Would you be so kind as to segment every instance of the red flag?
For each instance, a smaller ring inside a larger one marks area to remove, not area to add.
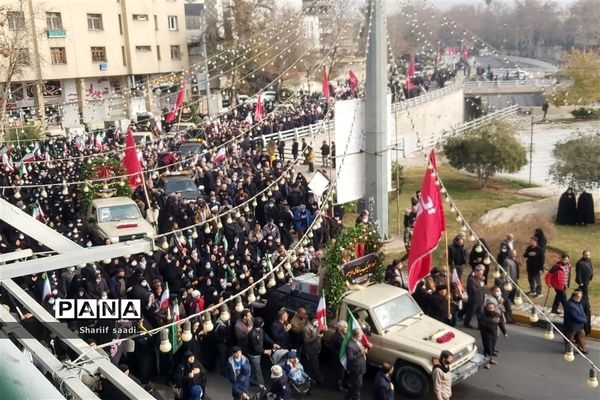
[[[415,63],[414,58],[413,56],[410,56],[407,70],[407,74],[406,85],[408,90],[415,88],[415,86],[412,81],[412,79],[415,73],[416,67]]]
[[[330,99],[329,80],[328,75],[326,71],[324,71],[323,77],[322,88],[323,94],[326,99],[326,100],[328,103]]]
[[[170,123],[174,121],[183,104],[184,99],[185,95],[185,89],[182,85],[179,90],[177,95],[175,104],[169,113],[166,115],[165,120],[166,123]]]
[[[125,167],[128,175],[132,175],[129,178],[129,183],[132,189],[136,188],[140,184],[139,175],[142,170],[139,158],[138,159],[136,144],[134,139],[133,134],[131,129],[129,129],[127,134],[125,151],[125,155],[123,161]]]
[[[354,93],[357,88],[358,84],[359,81],[357,76],[355,74],[350,68],[349,70],[349,81],[351,92]]]
[[[259,94],[257,98],[256,108],[255,110],[255,114],[254,118],[256,122],[261,122],[263,118],[263,106],[260,94]]]
[[[408,261],[409,269],[409,292],[413,293],[418,281],[428,275],[431,268],[431,254],[438,244],[445,229],[445,222],[442,197],[439,187],[435,183],[435,176],[437,169],[435,155],[432,149],[429,159],[429,165],[424,177],[421,188],[421,197],[417,207],[417,215],[415,220]]]

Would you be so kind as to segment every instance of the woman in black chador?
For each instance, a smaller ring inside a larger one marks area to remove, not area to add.
[[[561,196],[559,202],[557,215],[556,219],[556,223],[562,225],[575,225],[577,222],[577,212],[576,199],[573,190],[569,187]]]
[[[591,194],[583,191],[580,195],[577,201],[577,223],[585,225],[590,224],[594,224],[595,222],[594,200]]]

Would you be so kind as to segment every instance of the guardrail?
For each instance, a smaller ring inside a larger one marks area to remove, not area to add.
[[[333,121],[329,120],[323,128],[324,121],[319,121],[314,124],[288,130],[276,132],[271,134],[257,136],[253,140],[262,140],[264,144],[273,139],[286,141],[310,136],[315,137],[318,135],[326,134],[333,131],[334,125]],[[392,104],[392,111],[401,111],[430,101],[441,97],[458,90],[462,89],[462,83],[456,83],[440,89],[426,93],[426,94],[403,101]]]
[[[396,102],[392,106],[392,111],[402,111],[408,108],[416,106],[425,103],[461,89],[463,88],[462,83],[456,83],[434,91],[431,91],[423,95],[416,97],[411,98],[405,101]]]
[[[485,89],[504,88],[513,88],[517,87],[524,88],[530,87],[539,88],[553,87],[556,83],[556,81],[552,79],[544,79],[540,80],[536,79],[529,79],[525,80],[509,80],[487,81],[465,81],[463,84],[463,88],[466,89],[481,88]]]
[[[489,113],[481,117],[455,126],[437,133],[433,133],[425,140],[420,143],[424,148],[430,148],[435,146],[441,139],[473,129],[478,128],[496,119],[509,117],[517,114],[519,107],[518,105],[513,105],[508,107]],[[392,147],[399,146],[398,149],[401,150],[404,158],[411,154],[419,149],[418,143],[412,151],[408,151],[406,148],[406,141],[404,136],[401,141]]]

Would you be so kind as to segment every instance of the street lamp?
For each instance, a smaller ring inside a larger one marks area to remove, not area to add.
[[[529,185],[531,185],[532,181],[532,163],[533,143],[533,131],[534,119],[532,111],[528,111],[528,115],[529,113],[531,117],[531,121],[530,128],[531,126],[530,133],[530,138],[529,157]]]

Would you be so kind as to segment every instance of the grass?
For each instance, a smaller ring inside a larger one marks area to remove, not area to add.
[[[446,165],[442,165],[438,168],[440,176],[453,200],[468,222],[479,236],[485,239],[493,255],[497,254],[500,243],[509,232],[514,234],[518,253],[522,254],[534,230],[539,227],[543,228],[548,240],[548,249],[546,259],[547,270],[557,259],[560,253],[565,252],[570,255],[573,264],[580,258],[582,250],[587,249],[592,250],[592,261],[596,255],[596,264],[600,265],[600,224],[585,227],[565,226],[558,226],[549,221],[542,221],[538,219],[529,219],[510,224],[499,225],[492,227],[483,226],[476,221],[490,210],[537,199],[516,193],[520,188],[533,187],[521,181],[498,179],[491,180],[486,188],[478,189],[476,178],[465,175]],[[398,240],[402,241],[404,210],[410,206],[410,198],[420,187],[424,172],[423,167],[405,169],[402,191],[396,200],[395,196],[390,196],[389,209],[389,231]],[[450,205],[445,202],[444,204],[449,244],[460,229],[462,223],[456,222],[456,216],[450,209]],[[600,315],[600,279],[594,279],[590,286],[590,297],[593,315]],[[445,264],[445,241],[443,237],[440,245],[433,255],[435,265]],[[404,252],[392,244],[386,256],[387,261],[401,257]],[[521,260],[522,267],[520,285],[528,291],[526,273],[523,260]],[[347,211],[344,221],[347,227],[354,224],[356,214]],[[543,304],[544,296],[536,299],[536,303]],[[467,241],[468,252],[475,243]],[[571,289],[576,288],[573,275]]]

